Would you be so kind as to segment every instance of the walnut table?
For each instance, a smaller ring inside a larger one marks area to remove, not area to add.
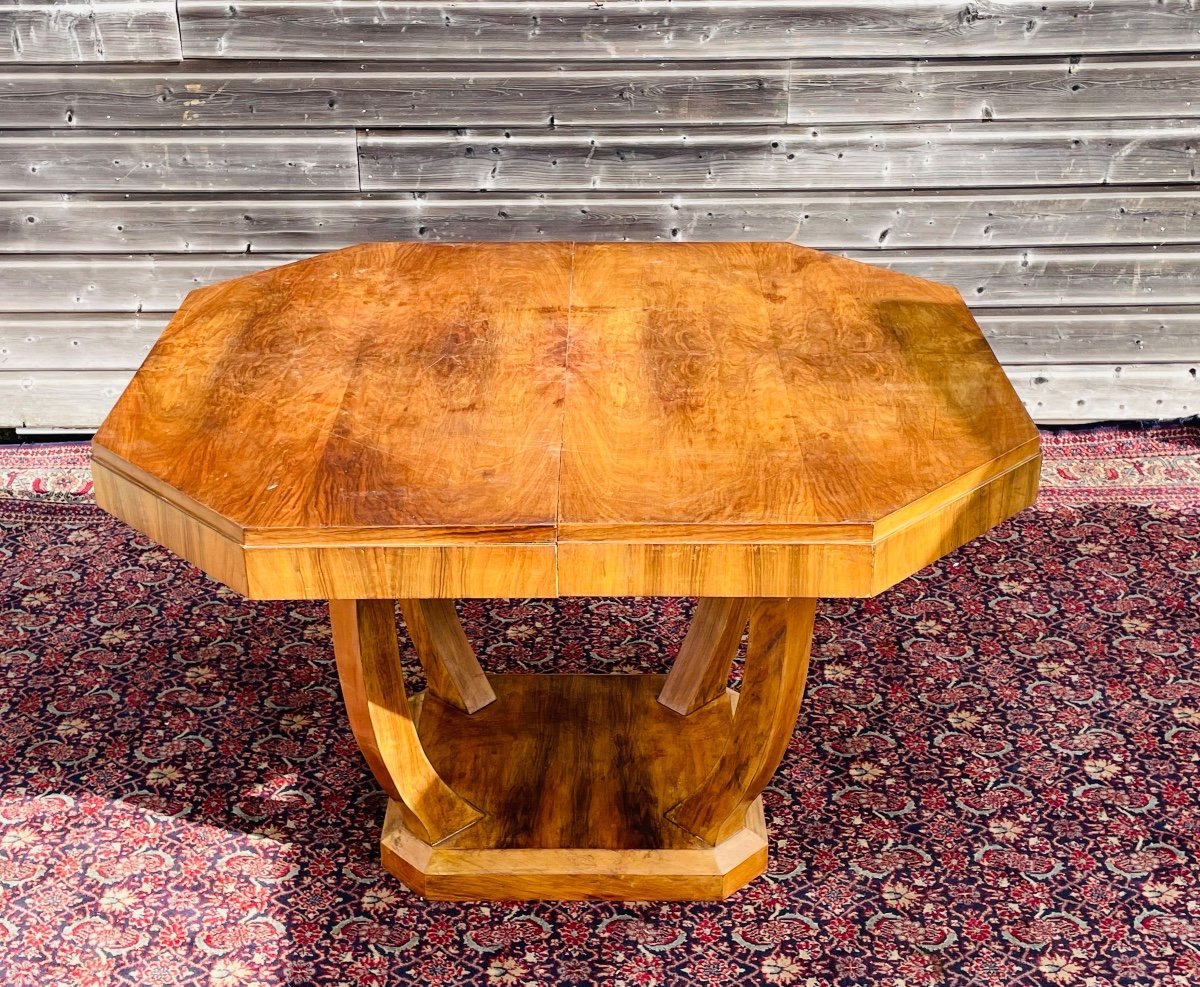
[[[784,754],[802,700],[816,597],[874,595],[1029,504],[1037,491],[1038,435],[956,290],[787,244],[603,245],[541,244],[442,245],[372,244],[347,249],[192,292],[94,439],[95,488],[100,505],[250,598],[329,598],[336,658],[349,720],[365,758],[390,799],[382,839],[384,865],[417,892],[436,898],[723,898],[765,870],[768,848],[760,795]],[[669,595],[701,598],[679,655],[667,676],[485,675],[452,606],[454,597],[551,597]],[[424,693],[406,696],[399,664],[395,599],[428,679]],[[726,688],[731,661],[749,629],[741,697]]]

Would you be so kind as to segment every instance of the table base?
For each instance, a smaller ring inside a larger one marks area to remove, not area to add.
[[[443,782],[484,814],[480,820],[432,845],[406,828],[401,804],[390,803],[382,839],[383,865],[416,892],[433,899],[622,899],[711,900],[724,898],[764,871],[768,857],[761,798],[751,803],[743,827],[713,847],[669,819],[667,813],[702,785],[731,739],[737,693],[729,692],[685,717],[658,703],[666,675],[502,675],[488,677],[497,700],[472,715],[425,693],[413,698],[413,717],[424,751]]]
[[[400,600],[403,619],[430,686],[410,700],[404,686],[391,600],[336,600],[330,602],[335,654],[350,726],[368,764],[390,799],[382,843],[385,867],[422,895],[451,899],[720,899],[732,893],[766,869],[766,836],[760,796],[786,749],[801,704],[811,642],[815,600],[703,598],[669,675],[484,675],[449,599]],[[727,689],[730,667],[748,627],[740,694]]]

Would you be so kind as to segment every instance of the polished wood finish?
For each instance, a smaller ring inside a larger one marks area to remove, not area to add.
[[[689,630],[658,698],[661,704],[681,715],[686,716],[725,694],[732,664],[745,631],[751,608],[750,600],[736,598],[705,598],[698,601]]]
[[[716,765],[702,785],[670,811],[670,818],[708,843],[715,845],[729,838],[741,828],[749,806],[757,799],[780,763],[792,733],[801,704],[808,666],[816,601],[811,599],[757,600],[751,609],[749,634],[741,697],[730,736]]]
[[[468,713],[474,713],[495,700],[495,696],[459,621],[452,601],[443,599],[400,600],[400,608],[409,636],[427,677],[427,693]]]
[[[773,243],[631,249],[606,245],[579,248],[575,264],[561,487],[561,541],[586,540],[589,525],[619,525],[652,537],[660,524],[688,524],[707,534],[711,525],[790,526],[789,541],[799,541],[818,527],[871,524],[960,476],[968,468],[1037,441],[1022,408],[1008,400],[1002,372],[955,290]]]
[[[394,803],[383,830],[384,865],[418,892],[433,898],[604,898],[717,899],[725,897],[766,868],[766,845],[760,805],[749,805],[729,837],[713,847],[671,822],[665,812],[703,783],[731,736],[734,696],[726,693],[689,717],[681,717],[655,702],[664,676],[503,675],[490,678],[498,701],[472,716],[425,694],[420,705],[417,731],[431,762],[447,784],[485,812],[480,821],[436,845],[415,836]]]
[[[803,696],[817,596],[873,595],[1021,509],[1037,494],[1038,436],[956,290],[781,243],[679,245],[367,245],[192,292],[97,435],[94,448],[98,502],[249,597],[328,597],[339,676],[353,734],[389,801],[382,846],[384,866],[423,895],[448,898],[723,898],[766,869],[761,793],[784,755]],[[700,595],[692,625],[668,676],[485,676],[460,625],[455,596]],[[397,599],[429,689],[410,700],[404,689],[393,599]],[[727,689],[729,670],[748,627],[741,697]]]
[[[438,775],[422,748],[404,686],[397,643],[394,608],[390,600],[330,600],[330,611],[338,669],[344,700],[355,739],[380,785],[400,807],[409,829],[431,842],[439,841],[481,818],[479,811],[452,791]]]
[[[475,664],[450,604],[443,601],[405,601],[406,622],[428,656],[434,637],[456,641],[460,659],[470,656],[469,677],[494,700],[472,711],[428,689],[409,703],[403,688],[392,607],[389,601],[331,601],[335,651],[350,723],[365,757],[391,801],[382,839],[384,865],[416,891],[436,898],[629,898],[718,899],[726,896],[766,868],[766,846],[760,793],[786,749],[803,693],[815,600],[704,600],[672,676],[499,675],[478,683]],[[748,616],[751,630],[741,697],[718,683],[717,667],[725,674]],[[661,701],[670,689],[692,708],[683,715]],[[430,637],[429,619],[441,628]]]
[[[792,246],[761,244],[368,244],[216,285],[191,294],[95,438],[95,457],[112,479],[98,491],[101,502],[218,577],[245,568],[237,586],[255,598],[433,598],[654,593],[721,597],[871,595],[1029,503],[1036,481],[1039,449],[1035,430],[958,294],[951,288]],[[187,538],[159,518],[158,499],[220,535]]]
[[[389,804],[383,828],[382,857],[385,868],[417,893],[433,899],[452,900],[525,899],[588,900],[720,900],[728,897],[764,871],[767,864],[767,834],[761,799],[748,812],[745,829],[717,847],[649,852],[577,848],[549,849],[456,851],[452,848],[430,847],[405,830],[396,803]]]
[[[178,507],[153,479],[131,469],[117,472],[109,468],[102,450],[93,448],[92,472],[97,503],[138,530],[149,534],[158,542],[182,557],[195,563],[211,577],[245,595],[250,595],[245,559],[237,534],[231,534],[219,518],[208,523],[201,511],[190,512]]]
[[[212,286],[190,295],[97,437],[97,444],[142,467],[250,532],[266,530],[295,544],[318,543],[358,530],[368,544],[379,533],[398,541],[436,529],[461,532],[456,540],[491,543],[528,542],[541,528],[551,541],[556,511],[557,457],[570,252],[560,246],[520,245],[453,249],[381,243],[357,247]],[[230,483],[229,455],[237,449],[270,468]]]

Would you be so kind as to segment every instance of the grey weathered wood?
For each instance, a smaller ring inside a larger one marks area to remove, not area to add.
[[[726,66],[712,63],[521,64],[499,62],[437,65],[373,63],[351,70],[337,63],[226,63],[202,61],[151,69],[145,66],[18,68],[0,72],[0,128],[91,128],[323,126],[504,126],[710,122],[811,124],[1032,119],[1193,118],[1200,116],[1200,57],[1185,55],[1140,57],[1054,58],[1019,63],[978,60],[881,62],[799,61],[791,65],[790,102],[784,89],[789,66],[780,62]]]
[[[1080,364],[1085,363],[1140,364],[1200,361],[1200,306],[1154,308],[976,309],[974,314],[999,359],[1007,364]]]
[[[73,315],[51,313],[27,315],[5,315],[0,318],[0,371],[49,369],[110,370],[136,369],[166,324],[168,315],[104,314]]]
[[[400,2],[389,0],[179,0],[183,46],[188,57],[395,59],[499,58],[524,59],[874,57],[918,57],[968,55],[1072,54],[1101,51],[1188,51],[1200,40],[1200,11],[1192,0],[918,0],[901,4],[864,0],[605,0],[471,0],[467,2]]]
[[[6,371],[0,368],[0,427],[52,428],[77,428],[83,430],[93,430],[99,425],[131,378],[133,370]]]
[[[1109,419],[1169,419],[1193,416],[1200,413],[1200,382],[1197,378],[1198,362],[1172,364],[1122,365],[1090,364],[1074,366],[1006,366],[1006,371],[1032,417],[1039,422],[1082,422]]]
[[[790,239],[958,285],[1040,421],[1195,414],[1195,370],[1200,351],[1200,0],[823,0],[453,0],[407,3],[396,0],[182,0],[183,62],[172,0],[96,0],[91,4],[0,0],[0,142],[0,426],[94,427],[188,288],[367,239]],[[364,128],[361,163],[371,193],[359,193],[355,127]]]
[[[957,286],[970,304],[990,308],[1025,307],[1033,305],[1191,305],[1197,302],[1196,273],[1200,258],[1200,246],[1166,248],[1076,248],[882,251],[878,253],[847,251],[846,256]],[[6,257],[0,263],[0,312],[67,312],[172,311],[191,288],[294,260],[300,255],[268,254],[239,254],[141,255],[21,255]]]
[[[708,123],[783,123],[787,112],[787,65],[781,62],[728,66],[708,64],[516,65],[501,63],[425,67],[411,64],[350,67],[343,64],[218,63],[202,62],[152,69],[140,65],[100,70],[90,66],[0,72],[0,128],[303,127],[599,124]]]
[[[1028,246],[1189,243],[1200,239],[1200,189],[1194,186],[1168,189],[1132,187],[1056,190],[983,190],[966,192],[650,193],[375,193],[285,193],[247,196],[0,194],[0,251],[55,253],[77,251],[105,253],[140,252],[325,250],[367,240],[790,240],[823,249],[886,249],[910,247]]]
[[[0,131],[0,189],[7,191],[38,190],[177,190],[348,189],[357,187],[354,132],[349,130],[277,131]]]
[[[1200,116],[1200,57],[1192,54],[1148,57],[1102,57],[1043,59],[1021,63],[974,59],[950,61],[864,62],[797,62],[792,64],[788,122],[803,124],[1035,119],[1192,118]]]
[[[1167,122],[989,123],[860,126],[605,130],[505,131],[370,131],[359,138],[362,187],[367,190],[545,190],[906,188],[1189,182],[1197,179],[1196,145],[1200,140],[1200,121]]]
[[[994,307],[1018,307],[1036,305],[1189,305],[1197,302],[1197,271],[1200,266],[1200,246],[1161,248],[1033,248],[1025,250],[902,250],[873,255],[862,252],[846,252],[847,256],[957,287],[971,305]]]
[[[68,2],[64,0],[8,0],[0,9],[0,63],[124,62],[177,60],[182,57],[175,3],[170,0],[90,0],[86,2]]]
[[[293,255],[259,255],[195,254],[183,255],[37,256],[20,255],[0,258],[0,312],[173,312],[187,293],[194,288],[298,259]]]

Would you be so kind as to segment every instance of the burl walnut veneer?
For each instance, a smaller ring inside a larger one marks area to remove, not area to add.
[[[785,244],[365,244],[192,292],[94,439],[95,490],[102,506],[250,598],[329,598],[335,653],[350,723],[367,761],[390,800],[383,836],[384,865],[419,893],[440,898],[723,898],[765,869],[767,845],[760,794],[784,754],[803,695],[816,597],[874,595],[1028,505],[1036,493],[1040,459],[1037,433],[960,297],[952,288]],[[453,597],[552,597],[569,595],[700,596],[691,629],[668,676],[485,675],[454,613]],[[400,672],[395,599],[430,686],[410,699]],[[741,697],[726,688],[731,664],[748,631]]]

